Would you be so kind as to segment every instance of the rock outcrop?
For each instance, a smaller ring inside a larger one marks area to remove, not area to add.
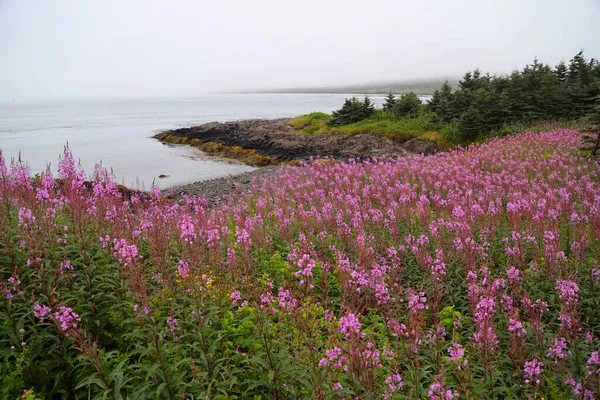
[[[289,118],[270,120],[247,120],[221,123],[215,122],[189,128],[184,128],[160,133],[154,137],[165,142],[194,144],[194,138],[204,143],[215,143],[226,146],[237,146],[245,150],[254,150],[260,155],[282,161],[305,161],[311,158],[330,157],[341,160],[346,160],[350,158],[376,158],[394,156],[401,156],[407,153],[401,144],[393,142],[385,138],[366,134],[348,135],[326,134],[309,135],[297,133],[287,125]]]

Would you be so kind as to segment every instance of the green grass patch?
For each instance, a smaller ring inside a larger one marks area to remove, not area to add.
[[[332,117],[330,115],[322,112],[313,112],[308,114],[298,116],[289,121],[288,125],[295,129],[303,129],[310,128],[316,126],[320,127],[324,123]]]
[[[389,137],[393,139],[404,141],[414,137],[435,142],[444,147],[449,147],[449,142],[445,140],[439,132],[442,127],[440,124],[431,122],[431,115],[427,113],[420,114],[414,117],[398,118],[391,117],[389,114],[382,110],[376,110],[375,114],[370,118],[354,123],[336,127],[329,126],[327,123],[330,117],[328,114],[317,112],[299,116],[291,120],[288,124],[293,128],[304,134],[339,134],[343,135],[370,134]]]

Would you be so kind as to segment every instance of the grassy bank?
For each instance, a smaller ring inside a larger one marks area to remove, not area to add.
[[[354,123],[346,125],[334,127],[327,124],[327,122],[331,117],[328,113],[316,112],[299,116],[290,121],[289,125],[293,128],[304,134],[343,134],[347,135],[360,134],[371,134],[388,137],[393,140],[397,140],[401,142],[414,138],[435,142],[443,148],[449,148],[452,143],[444,139],[440,132],[443,127],[441,124],[431,122],[431,117],[428,113],[423,113],[417,116],[408,118],[390,118],[388,114],[382,110],[376,110],[373,116],[364,120]]]

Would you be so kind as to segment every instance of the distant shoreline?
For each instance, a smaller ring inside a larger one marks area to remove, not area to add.
[[[376,89],[362,90],[354,90],[348,89],[330,90],[326,89],[318,90],[307,90],[305,91],[300,89],[296,90],[273,90],[267,91],[263,90],[259,91],[240,91],[225,93],[228,94],[336,94],[359,95],[367,95],[384,96],[390,93],[397,95],[406,94],[412,92],[419,96],[432,96],[435,90],[425,89],[421,90],[417,89],[392,89],[384,88],[386,89],[374,88]]]

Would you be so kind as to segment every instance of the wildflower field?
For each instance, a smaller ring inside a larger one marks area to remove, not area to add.
[[[316,162],[302,168],[283,168],[279,177],[254,183],[249,193],[211,209],[203,199],[185,199],[177,204],[161,198],[157,190],[123,196],[104,169],[98,168],[90,178],[77,168],[69,149],[61,156],[57,178],[47,172],[33,179],[26,164],[0,162],[0,397],[16,399],[25,391],[38,398],[179,399],[421,399],[479,398],[591,399],[600,397],[600,163],[580,156],[581,134],[570,129],[510,136],[437,155],[362,162]]]

